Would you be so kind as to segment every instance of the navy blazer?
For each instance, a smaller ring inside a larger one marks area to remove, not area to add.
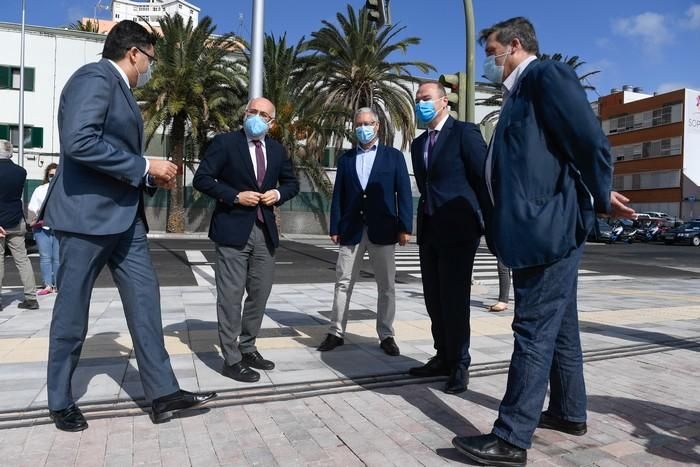
[[[16,164],[10,159],[0,159],[0,227],[7,229],[14,229],[24,217],[22,198],[23,190],[26,179],[27,173],[25,169]]]
[[[362,188],[356,169],[357,155],[357,148],[346,151],[338,161],[330,214],[330,235],[339,235],[341,245],[355,245],[360,243],[364,227],[366,226],[369,240],[375,244],[388,245],[398,242],[398,234],[402,232],[411,233],[413,216],[412,207],[412,195],[409,175],[403,154],[394,148],[379,144],[366,189]]]
[[[297,195],[299,191],[299,183],[295,175],[292,163],[282,145],[268,136],[265,137],[265,148],[267,159],[266,171],[262,186],[258,186],[245,132],[241,130],[216,136],[207,149],[193,180],[193,187],[217,200],[211,220],[209,236],[216,243],[228,246],[241,247],[247,243],[256,219],[257,207],[249,207],[233,202],[240,191],[254,191],[262,193],[276,188],[281,196],[276,205],[280,205]],[[279,236],[274,215],[273,206],[265,206],[261,204],[266,228],[274,247],[279,246]]]
[[[62,91],[58,112],[58,126],[60,142],[60,160],[57,172],[49,187],[40,218],[45,217],[46,223],[56,230],[91,235],[106,235],[122,233],[130,228],[138,214],[146,224],[142,199],[146,161],[143,155],[143,123],[140,111],[130,88],[112,64],[107,59],[85,65],[75,72]]]
[[[440,227],[434,231],[439,236],[435,240],[444,245],[454,245],[469,242],[483,233],[484,224],[481,207],[485,186],[483,180],[483,170],[486,153],[486,146],[482,135],[477,125],[456,120],[449,116],[439,134],[434,146],[429,166],[425,167],[423,155],[428,134],[428,130],[412,142],[411,151],[415,179],[421,195],[419,202],[417,225],[418,235],[417,241],[420,245],[423,240],[422,236],[424,212],[427,206],[432,214],[431,222]]]
[[[492,174],[491,181],[495,207],[488,212],[487,239],[493,252],[509,267],[520,268],[549,264],[565,257],[584,242],[595,221],[596,214],[609,212],[612,171],[612,161],[608,142],[573,69],[564,63],[536,60],[526,67],[504,105],[493,137]]]

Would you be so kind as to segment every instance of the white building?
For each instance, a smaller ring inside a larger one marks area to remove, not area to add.
[[[167,15],[173,16],[178,15],[182,16],[186,23],[191,18],[194,24],[198,23],[200,8],[184,0],[113,0],[110,8],[112,12],[112,20],[116,22],[123,20],[132,20],[138,22],[148,22],[152,24],[157,24],[158,20]]]

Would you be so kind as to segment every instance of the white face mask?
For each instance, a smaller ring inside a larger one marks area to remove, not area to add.
[[[495,55],[487,56],[483,66],[484,76],[491,81],[496,84],[502,84],[504,72],[505,58],[503,64],[499,65],[497,64],[496,59],[501,57],[506,56],[511,53],[511,50],[507,50],[507,51],[499,55]]]
[[[135,63],[134,66],[138,74],[137,82],[135,87],[137,88],[145,86],[151,78],[152,74],[152,69],[150,60],[149,59],[146,72],[141,73]]]

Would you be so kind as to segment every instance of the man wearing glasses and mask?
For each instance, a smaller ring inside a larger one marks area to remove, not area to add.
[[[409,240],[412,227],[412,196],[409,176],[403,154],[397,150],[379,143],[378,133],[380,127],[376,113],[371,108],[361,108],[355,113],[354,124],[358,145],[341,156],[338,163],[331,208],[330,235],[333,242],[340,245],[336,268],[337,279],[329,333],[319,347],[318,351],[329,351],[343,344],[350,300],[353,287],[358,275],[365,251],[369,254],[378,289],[377,310],[377,330],[382,350],[388,355],[397,356],[401,353],[394,339],[393,323],[395,314],[395,244],[405,245]]]
[[[255,345],[272,285],[274,270],[274,253],[280,242],[273,207],[278,206],[297,195],[300,186],[295,176],[292,163],[284,147],[267,135],[275,116],[275,107],[268,99],[261,97],[250,100],[246,108],[242,130],[219,135],[211,142],[193,180],[193,187],[217,200],[210,224],[209,238],[216,243],[217,261],[216,283],[217,289],[217,311],[219,335],[224,359],[223,375],[241,382],[257,382],[261,376],[256,370],[273,370],[274,363],[262,357]],[[244,291],[248,294],[242,307]]]
[[[134,21],[122,21],[111,30],[105,41],[101,61],[82,66],[69,80],[62,92],[58,114],[58,125],[61,147],[60,166],[48,189],[44,212],[38,213],[53,230],[60,242],[60,263],[56,283],[61,292],[56,298],[50,332],[47,391],[50,415],[58,429],[66,431],[82,431],[89,426],[72,398],[71,382],[87,332],[91,294],[96,279],[105,266],[109,267],[120,294],[146,398],[152,402],[151,418],[156,423],[167,420],[175,412],[202,404],[215,397],[215,393],[195,394],[180,390],[164,345],[158,281],[151,261],[146,234],[148,230],[143,203],[143,191],[154,194],[156,187],[170,188],[178,170],[172,162],[144,159],[143,121],[131,88],[144,85],[148,80],[155,51],[156,37]]]

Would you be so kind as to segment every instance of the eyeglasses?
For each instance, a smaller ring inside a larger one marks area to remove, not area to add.
[[[275,118],[271,116],[267,113],[263,111],[260,111],[256,109],[245,109],[245,114],[250,116],[257,115],[258,115],[264,119],[268,123],[274,119]]]
[[[135,47],[137,50],[148,57],[149,61],[149,62],[153,63],[158,61],[157,60],[155,56],[150,54],[146,52],[140,48],[139,47]]]
[[[366,122],[360,122],[355,124],[355,128],[364,127],[374,126],[377,122],[375,121],[370,121]]]

